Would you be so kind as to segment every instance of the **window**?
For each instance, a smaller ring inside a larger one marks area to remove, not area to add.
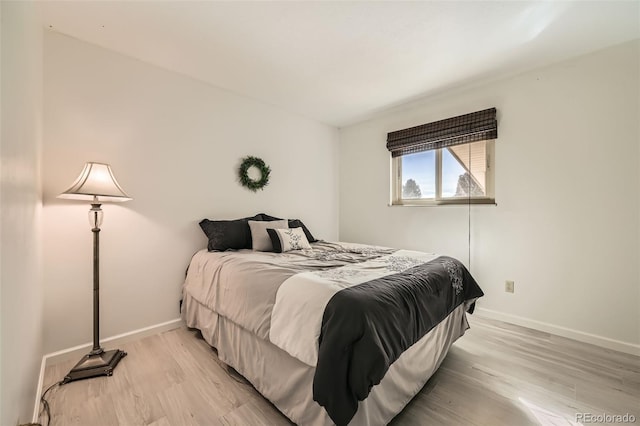
[[[388,133],[387,146],[392,156],[392,203],[398,205],[465,204],[494,204],[494,141],[497,137],[496,108],[489,109]]]
[[[394,157],[392,161],[392,203],[399,205],[417,205],[471,203],[494,203],[493,176],[494,140],[489,140],[426,151]]]

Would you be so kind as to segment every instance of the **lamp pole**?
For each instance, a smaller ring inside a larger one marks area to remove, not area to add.
[[[91,204],[92,208],[89,213],[94,212],[94,225],[91,230],[93,234],[93,348],[90,354],[94,355],[101,354],[104,350],[100,347],[99,340],[99,260],[99,242],[100,224],[98,218],[102,215],[101,204]]]

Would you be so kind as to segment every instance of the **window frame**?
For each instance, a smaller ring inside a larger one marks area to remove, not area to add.
[[[485,160],[487,165],[485,196],[481,197],[442,197],[442,149],[449,149],[446,147],[434,150],[436,155],[435,168],[436,193],[434,198],[410,199],[406,199],[402,198],[402,156],[392,157],[390,154],[391,186],[390,197],[392,206],[427,206],[450,205],[466,205],[470,204],[479,205],[496,205],[495,196],[495,139],[486,139],[486,155]],[[472,143],[481,141],[469,142]]]

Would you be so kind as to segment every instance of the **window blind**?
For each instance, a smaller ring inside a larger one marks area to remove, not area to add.
[[[442,148],[450,146],[497,138],[497,129],[496,108],[488,109],[467,114],[388,133],[387,142],[387,148],[394,157]]]

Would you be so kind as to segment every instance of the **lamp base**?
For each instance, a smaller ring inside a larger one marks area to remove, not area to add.
[[[117,349],[115,350],[105,351],[95,354],[91,353],[84,356],[63,379],[63,384],[73,381],[106,375],[107,376],[112,376],[114,369],[122,358],[128,354],[125,352]]]

